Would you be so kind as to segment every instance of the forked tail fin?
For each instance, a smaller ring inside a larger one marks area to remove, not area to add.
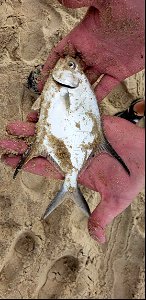
[[[43,216],[42,215],[42,219],[46,219],[61,203],[65,200],[65,196],[67,193],[70,194],[74,201],[88,218],[90,215],[90,210],[88,205],[84,197],[79,188],[78,186],[73,192],[69,192],[65,183],[65,181],[63,185],[63,186],[48,206]]]
[[[73,193],[73,198],[75,202],[86,216],[89,217],[91,213],[90,210],[90,209],[87,202],[84,197],[79,187],[77,186],[76,190]]]
[[[60,190],[54,198],[49,204],[44,214],[43,213],[42,219],[45,219],[58,207],[64,200],[65,195],[67,192],[65,185],[63,184]]]

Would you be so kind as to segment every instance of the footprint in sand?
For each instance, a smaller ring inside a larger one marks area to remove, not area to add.
[[[9,197],[4,196],[0,196],[0,220],[5,219],[5,221],[8,217],[11,206],[11,201]]]
[[[113,264],[114,280],[112,295],[112,299],[133,299],[137,289],[137,285],[139,281],[140,271],[142,267],[143,266],[144,266],[143,262],[144,254],[144,241],[142,237],[137,235],[134,231],[132,239],[130,237],[129,240],[128,246],[126,251],[122,257],[115,260]]]
[[[16,292],[19,296],[20,297],[19,293],[19,289],[18,286],[21,281],[21,277],[25,277],[26,270],[25,269],[25,264],[29,263],[30,264],[35,251],[35,241],[31,233],[26,232],[22,232],[16,239],[13,243],[5,259],[1,268],[0,275],[0,287],[2,294],[6,296],[8,299],[10,294],[11,295]]]
[[[49,40],[49,37],[53,35],[57,30],[59,27],[61,23],[61,17],[59,13],[44,1],[32,0],[33,1],[26,0],[22,2],[21,13],[22,13],[26,16],[25,19],[22,17],[23,21],[23,25],[20,27],[19,31],[20,41],[20,45],[21,49],[20,50],[22,59],[26,60],[27,61],[31,61],[35,59],[43,48],[46,48],[46,41],[48,44]]]
[[[11,244],[11,241],[14,235],[15,235],[19,228],[19,224],[14,220],[9,217],[10,216],[11,208],[11,201],[9,197],[5,196],[0,196],[0,266],[2,261],[5,255],[6,250],[10,241]],[[7,238],[9,237],[9,239]],[[7,240],[8,239],[8,242]]]
[[[49,271],[47,275],[46,281],[45,283],[40,290],[38,295],[38,299],[59,299],[59,298],[63,292],[67,287],[68,286],[75,281],[79,270],[79,263],[78,259],[72,256],[64,256],[55,262],[51,269]]]
[[[50,43],[49,38],[53,36],[57,31],[61,25],[62,19],[60,13],[56,11],[56,9],[52,7],[52,3],[49,4],[47,1],[35,0],[29,1],[31,0],[15,0],[13,4],[2,3],[0,13],[0,25],[6,29],[2,31],[2,41],[0,50],[1,58],[0,57],[1,62],[11,60],[15,61],[21,59],[30,62],[36,59],[40,56],[40,51],[48,51],[49,45]]]

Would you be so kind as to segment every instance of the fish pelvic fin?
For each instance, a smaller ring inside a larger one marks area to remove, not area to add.
[[[101,142],[94,152],[95,154],[98,153],[105,152],[107,153],[116,159],[122,166],[130,177],[130,171],[129,169],[123,160],[114,149],[107,139],[105,135],[106,134],[103,134],[103,138],[102,138]],[[92,155],[90,156],[93,156],[93,152]]]
[[[65,195],[68,194],[72,197],[74,201],[79,207],[86,216],[89,217],[91,213],[88,205],[85,199],[78,186],[75,189],[74,187],[72,192],[69,191],[69,190],[65,183],[65,181],[60,190],[54,198],[50,203],[47,208],[44,214],[43,213],[42,219],[46,220],[49,215],[65,200]]]

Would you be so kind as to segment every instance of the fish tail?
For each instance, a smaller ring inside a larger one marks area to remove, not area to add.
[[[91,213],[90,210],[90,209],[87,202],[84,197],[79,187],[77,186],[75,191],[73,193],[73,197],[75,202],[86,216],[89,217]]]
[[[45,219],[60,205],[64,200],[66,192],[67,194],[67,189],[64,183],[60,190],[57,194],[49,204],[42,217],[42,219],[46,220]]]
[[[74,192],[69,192],[69,188],[67,187],[65,181],[63,185],[63,186],[54,198],[50,203],[47,208],[45,212],[42,217],[42,219],[46,219],[61,203],[65,200],[65,195],[68,193],[74,201],[88,218],[90,215],[90,210],[88,205],[85,199],[78,186],[72,191]]]

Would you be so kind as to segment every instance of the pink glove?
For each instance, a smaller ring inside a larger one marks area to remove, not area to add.
[[[49,74],[48,70],[53,68],[60,56],[68,55],[80,57],[85,72],[91,83],[94,83],[100,75],[104,75],[96,87],[95,90],[98,101],[102,100],[119,82],[141,70],[144,68],[144,0],[139,1],[139,0],[91,0],[60,0],[59,2],[66,6],[74,8],[92,5],[88,10],[86,15],[82,21],[64,38],[57,45],[47,59],[42,70],[42,79],[38,85],[38,90],[41,91],[46,80]]]
[[[98,100],[101,100],[120,81],[142,69],[144,65],[142,50],[144,44],[143,37],[144,26],[143,21],[144,1],[129,0],[125,1],[107,1],[103,0],[97,1],[59,1],[71,7],[78,7],[92,5],[83,21],[66,37],[59,43],[47,60],[44,66],[42,74],[43,80],[39,82],[38,88],[41,91],[48,74],[48,70],[53,68],[59,57],[65,54],[75,55],[79,56],[84,66],[84,70],[92,84],[101,74],[105,74],[95,90]],[[130,178],[116,160],[106,154],[101,154],[91,160],[90,164],[81,173],[78,182],[100,193],[102,198],[100,203],[90,216],[89,221],[89,231],[93,238],[97,239],[101,243],[105,242],[105,234],[104,230],[107,225],[130,204],[144,185],[144,130],[125,120],[115,117],[104,117],[105,133],[111,144],[123,159],[130,170],[131,174]],[[63,175],[58,172],[52,164],[43,158],[36,158],[29,162],[24,169],[27,171],[52,178],[63,179]],[[8,125],[7,129],[10,134],[27,136],[35,134],[35,125],[32,123],[14,122]],[[16,151],[19,155],[26,150],[26,145],[23,141],[15,142],[3,140],[0,143],[0,147],[8,152]],[[11,157],[4,155],[3,158],[4,162],[11,166],[15,167],[19,160],[19,156]],[[30,114],[27,121],[37,121],[36,115]]]
[[[142,188],[144,184],[144,129],[140,128],[126,120],[116,117],[106,117],[103,119],[104,123],[104,130],[109,141],[127,165],[131,173],[130,178],[118,162],[113,158],[106,154],[101,154],[93,158],[79,176],[79,183],[93,190],[98,191],[101,195],[101,202],[93,212],[89,219],[89,232],[93,238],[97,240],[101,243],[105,243],[105,227],[120,213],[128,206],[137,195]],[[50,178],[60,179],[64,179],[63,175],[58,172],[52,164],[45,159],[40,157],[41,158],[35,158],[28,162],[23,170]],[[32,136],[35,132],[35,124],[31,122],[26,122],[16,121],[7,125],[7,131],[11,134],[19,136]],[[0,140],[0,148],[4,149],[7,152],[15,151],[19,154],[21,154],[25,151],[27,147],[24,141],[18,141],[16,142],[8,140]],[[20,156],[9,157],[8,155],[3,155],[2,159],[7,164],[15,168],[20,158]],[[28,121],[36,121],[37,119],[35,114],[31,113],[28,117]]]

